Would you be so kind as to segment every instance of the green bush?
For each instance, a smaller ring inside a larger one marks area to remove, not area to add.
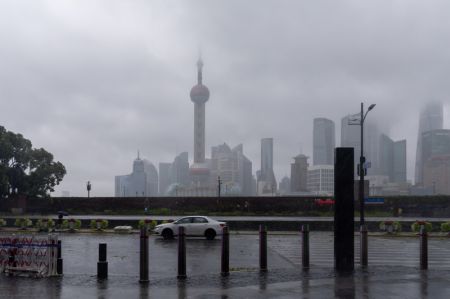
[[[108,220],[104,219],[99,220],[100,222],[100,230],[105,229],[109,228],[108,227]],[[90,227],[93,229],[98,229],[97,226],[97,224],[98,220],[92,219],[90,223]]]
[[[156,220],[151,220],[153,221],[147,222],[148,228],[148,230],[152,230],[157,224]],[[145,223],[146,225],[145,219],[143,219],[139,221],[138,225],[139,229],[143,227],[144,227]]]
[[[15,226],[22,228],[24,228],[31,227],[33,224],[32,220],[31,220],[27,218],[17,218],[15,221]]]
[[[54,220],[49,218],[50,219],[40,219],[36,222],[35,226],[38,230],[43,231],[48,230],[54,227],[55,225],[55,224]],[[46,220],[48,221],[45,221]]]
[[[419,232],[420,230],[420,226],[423,225],[424,225],[426,233],[427,232],[431,232],[432,230],[432,224],[428,222],[424,221],[417,221],[411,225],[411,230],[414,232]]]
[[[401,232],[402,227],[401,226],[400,222],[396,221],[381,221],[379,225],[380,230],[384,231],[388,231],[388,226],[392,224],[393,232]]]
[[[441,231],[444,232],[450,232],[450,222],[445,222],[441,224]]]
[[[81,227],[81,220],[79,219],[73,219],[74,220],[74,229],[80,229]],[[69,223],[71,219],[69,220],[70,219],[66,219],[63,221],[62,228],[67,229],[70,227]]]
[[[0,219],[0,227],[2,227],[6,226],[6,220],[1,218]]]

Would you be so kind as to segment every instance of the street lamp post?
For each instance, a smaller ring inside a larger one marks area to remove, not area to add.
[[[364,210],[365,201],[364,196],[364,178],[366,169],[365,164],[366,160],[364,156],[364,122],[368,112],[374,108],[376,104],[371,104],[364,114],[364,105],[365,104],[361,103],[360,125],[361,142],[360,149],[361,149],[360,156],[360,162],[358,166],[359,178],[359,188],[360,214],[360,261],[362,266],[368,266],[368,233],[366,225],[365,227]]]
[[[89,180],[86,185],[88,196],[88,198],[90,198],[91,184]]]
[[[220,176],[218,176],[218,197],[222,196],[221,195],[221,186],[222,182],[220,178]]]
[[[366,160],[364,156],[364,122],[368,112],[372,110],[375,106],[375,104],[370,105],[366,112],[364,114],[364,103],[361,103],[360,127],[361,141],[360,150],[361,148],[360,155],[360,162],[358,166],[359,178],[359,190],[360,212],[360,224],[361,226],[365,225],[364,210],[364,178],[366,169],[365,164]]]

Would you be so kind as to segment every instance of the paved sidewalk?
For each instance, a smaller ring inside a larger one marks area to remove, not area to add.
[[[181,281],[176,280],[177,266],[177,242],[164,240],[151,236],[149,244],[150,284],[145,286],[138,283],[139,263],[139,235],[88,234],[64,234],[60,236],[63,244],[64,274],[62,278],[33,279],[0,275],[0,298],[148,298],[256,298],[450,298],[450,243],[448,239],[434,239],[429,242],[430,258],[430,270],[424,271],[418,270],[418,238],[391,238],[377,237],[369,238],[369,267],[363,271],[358,265],[358,257],[355,257],[356,270],[351,275],[339,275],[333,271],[333,238],[331,233],[311,233],[311,269],[305,273],[301,268],[301,240],[299,235],[277,235],[268,237],[268,260],[269,272],[261,275],[258,270],[258,235],[232,235],[230,239],[230,276],[224,279],[220,275],[220,240],[187,239],[187,280]],[[96,266],[98,258],[98,246],[99,242],[106,242],[108,246],[109,280],[98,282],[96,276]]]

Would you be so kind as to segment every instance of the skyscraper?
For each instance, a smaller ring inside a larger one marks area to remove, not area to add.
[[[379,159],[380,163],[379,171],[379,175],[383,175],[388,177],[390,182],[399,183],[406,183],[406,140],[394,141],[386,135],[382,134],[380,138],[380,155]]]
[[[244,156],[242,143],[232,149],[225,143],[224,144],[211,147],[211,174],[213,179],[220,177],[222,185],[222,194],[244,195],[248,196],[252,196],[252,165],[250,160]]]
[[[266,176],[268,176],[272,171],[273,173],[273,138],[263,138],[261,141],[261,175]]]
[[[183,152],[176,156],[171,166],[171,181],[172,185],[173,183],[181,185],[185,187],[189,186],[189,157],[188,152]]]
[[[194,162],[190,169],[191,178],[194,186],[197,187],[203,187],[209,185],[209,168],[205,160],[205,104],[208,100],[210,95],[209,89],[202,83],[202,74],[203,62],[200,57],[197,63],[197,78],[198,80],[197,85],[191,88],[190,95],[191,100],[194,104]]]
[[[134,160],[132,173],[128,175],[118,176],[115,177],[115,197],[127,197],[156,196],[158,193],[158,174],[156,169],[152,163],[145,159],[141,159],[138,154],[138,158]]]
[[[426,161],[422,160],[422,143],[423,133],[428,131],[435,130],[443,129],[443,107],[442,103],[438,102],[431,102],[426,105],[423,109],[420,114],[418,133],[416,153],[415,174],[415,183],[422,186],[423,180],[423,168]]]
[[[394,161],[393,166],[393,182],[398,183],[406,183],[407,181],[407,145],[406,140],[402,140],[394,142],[393,157]]]
[[[440,129],[442,130],[433,130],[422,133],[421,160],[424,164],[428,159],[439,156],[450,155],[450,130]]]
[[[274,194],[277,189],[277,184],[273,169],[273,138],[263,138],[261,141],[261,168],[257,175],[258,175],[257,180],[257,188],[259,194],[270,193]]]
[[[364,155],[366,159],[366,162],[370,162],[371,167],[367,169],[368,175],[378,175],[380,172],[380,163],[379,159],[380,151],[380,137],[381,135],[377,125],[373,122],[365,120],[364,125]],[[351,120],[357,115],[350,115],[343,118],[341,122],[341,147],[353,147],[354,151],[355,177],[357,174],[357,166],[359,162],[361,149],[360,144],[360,125],[349,125],[349,121],[353,123],[355,122]]]
[[[161,195],[165,195],[168,189],[168,188],[172,182],[171,177],[171,163],[165,163],[161,162],[163,163],[159,163],[159,194]]]
[[[313,165],[333,165],[334,163],[335,134],[335,126],[334,122],[328,119],[324,118],[315,118],[313,122],[314,123],[313,130]]]
[[[342,118],[341,123],[341,147],[354,147],[354,158],[355,172],[355,176],[358,174],[356,169],[359,162],[360,154],[360,127],[356,125],[348,125],[351,118],[351,114]]]
[[[299,192],[307,192],[307,181],[308,169],[308,165],[307,161],[308,157],[302,154],[294,157],[294,163],[291,164],[291,169],[290,188],[292,193]]]
[[[314,165],[316,166],[309,167],[307,173],[307,190],[312,193],[316,195],[334,195],[334,165]]]

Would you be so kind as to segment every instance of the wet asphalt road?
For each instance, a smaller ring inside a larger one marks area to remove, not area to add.
[[[231,235],[230,244],[230,261],[231,275],[227,278],[220,277],[220,239],[209,241],[201,239],[187,239],[187,281],[176,280],[177,268],[177,241],[165,241],[155,237],[150,237],[149,244],[150,285],[144,287],[138,283],[139,267],[139,235],[91,234],[64,234],[60,236],[63,242],[64,278],[39,279],[0,277],[0,298],[185,298],[402,298],[450,298],[450,243],[448,239],[440,239],[430,240],[430,270],[424,272],[418,270],[417,256],[418,244],[417,238],[393,238],[371,237],[369,243],[369,267],[366,272],[356,266],[355,274],[348,276],[338,276],[333,270],[333,239],[331,233],[311,233],[311,270],[304,273],[300,267],[300,235],[268,235],[268,255],[269,273],[261,275],[258,270],[258,235]],[[98,244],[102,242],[108,243],[109,280],[99,282],[96,278],[96,265],[98,258]]]

